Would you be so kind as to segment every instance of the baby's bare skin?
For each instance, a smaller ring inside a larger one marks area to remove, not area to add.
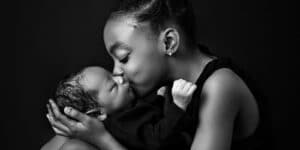
[[[174,103],[179,107],[185,111],[192,98],[193,94],[197,87],[196,85],[192,83],[182,79],[178,79],[180,80],[175,80],[173,84],[172,91],[171,90]]]

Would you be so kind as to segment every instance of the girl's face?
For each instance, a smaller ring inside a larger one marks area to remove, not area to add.
[[[147,94],[154,89],[163,84],[163,81],[165,81],[167,76],[167,65],[165,57],[165,53],[161,50],[158,38],[152,32],[150,26],[146,24],[137,24],[133,18],[127,17],[121,17],[123,18],[112,19],[108,21],[104,29],[104,40],[106,48],[108,51],[114,62],[114,74],[119,74],[121,75],[130,82],[130,86],[135,90],[137,96],[143,96]]]

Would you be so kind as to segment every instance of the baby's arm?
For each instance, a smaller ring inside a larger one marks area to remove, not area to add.
[[[184,110],[186,110],[186,109],[192,98],[193,94],[196,89],[196,85],[190,82],[186,81],[182,79],[181,79],[174,81],[174,83],[172,88],[172,92],[173,102],[180,108]]]
[[[157,122],[149,122],[143,125],[143,135],[144,142],[149,149],[159,149],[169,144],[173,144],[174,139],[176,141],[182,138],[180,134],[181,130],[185,128],[185,124],[189,124],[192,120],[189,115],[186,114],[185,111],[192,98],[193,93],[196,89],[196,85],[181,79],[174,81],[171,93],[172,93],[172,100],[166,100],[165,108],[163,112],[163,117]],[[169,141],[171,137],[172,141]]]

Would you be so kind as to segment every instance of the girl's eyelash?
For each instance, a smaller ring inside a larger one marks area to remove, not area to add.
[[[127,56],[119,60],[120,62],[125,63],[128,61],[128,54]]]

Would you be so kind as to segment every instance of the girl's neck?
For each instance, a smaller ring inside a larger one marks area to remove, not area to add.
[[[201,52],[197,46],[195,49],[192,49],[185,52],[185,56],[181,53],[182,56],[173,59],[175,60],[171,61],[171,72],[170,74],[174,76],[169,77],[173,80],[180,79],[180,78],[191,82],[195,83],[201,74],[207,63],[214,59],[216,57],[207,55]]]

